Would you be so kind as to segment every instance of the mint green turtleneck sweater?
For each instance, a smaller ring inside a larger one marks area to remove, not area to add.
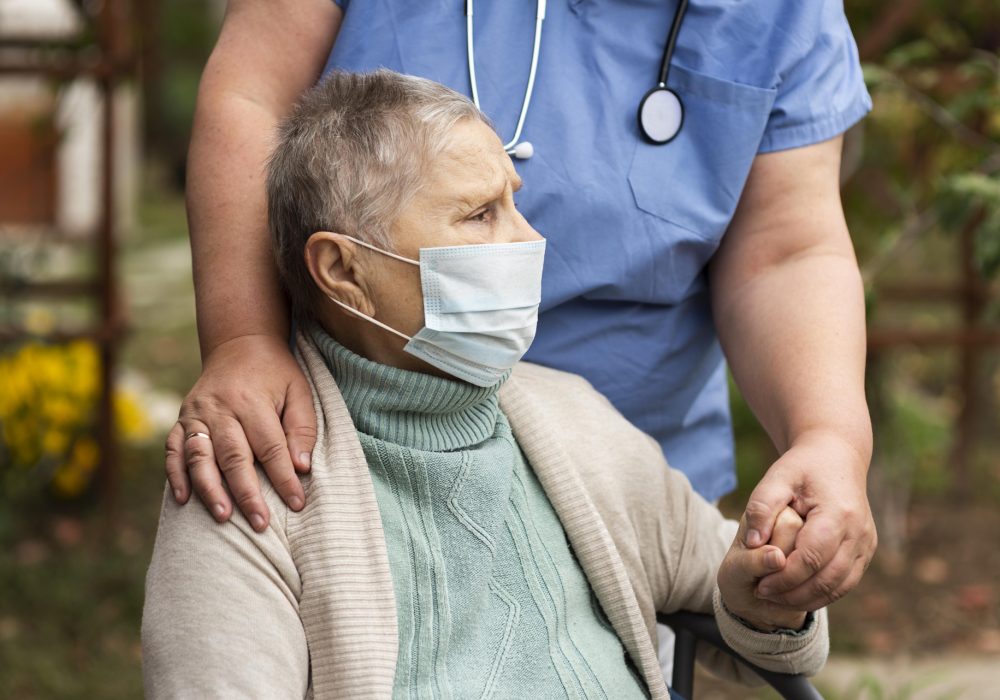
[[[344,348],[318,327],[312,333],[336,380],[357,430],[372,476],[386,540],[398,616],[399,644],[394,689],[395,698],[645,698],[645,685],[634,675],[620,640],[607,621],[569,545],[560,522],[523,455],[498,404],[499,384],[485,388],[371,362]]]

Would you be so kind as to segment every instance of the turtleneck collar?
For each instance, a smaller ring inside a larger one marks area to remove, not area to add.
[[[479,387],[460,380],[443,378],[424,373],[400,369],[371,361],[351,351],[336,341],[317,324],[311,324],[310,332],[335,380],[357,429],[375,438],[414,449],[430,451],[450,451],[467,449],[486,440],[494,435],[499,415],[498,390],[509,376],[509,372],[497,383],[489,387]]]

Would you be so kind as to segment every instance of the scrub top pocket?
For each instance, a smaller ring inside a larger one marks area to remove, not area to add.
[[[765,128],[777,91],[728,81],[696,72],[673,64],[667,85],[681,97],[685,111],[682,129],[674,140],[664,145],[653,145],[640,139],[629,171],[628,179],[637,207],[646,212],[688,230],[701,238],[718,242],[731,219]]]

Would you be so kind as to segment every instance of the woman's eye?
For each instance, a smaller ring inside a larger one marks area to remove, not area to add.
[[[485,222],[489,220],[493,211],[489,208],[480,211],[476,213],[469,217],[468,221],[481,222]]]

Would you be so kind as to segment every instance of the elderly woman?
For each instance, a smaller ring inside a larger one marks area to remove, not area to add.
[[[759,666],[787,672],[816,672],[827,655],[825,614],[779,608],[754,596],[755,580],[783,568],[790,543],[747,550],[730,523],[664,463],[659,446],[620,417],[606,400],[578,377],[519,361],[534,335],[545,243],[517,211],[513,197],[522,184],[485,117],[464,97],[436,83],[382,71],[371,74],[333,74],[305,97],[285,124],[268,172],[269,218],[282,277],[299,317],[298,357],[312,385],[319,432],[302,512],[289,510],[265,480],[272,520],[260,535],[239,515],[221,526],[201,507],[180,507],[166,494],[149,576],[142,631],[145,681],[149,697],[341,697],[664,698],[668,692],[657,663],[655,614],[681,609],[714,612],[726,641]],[[188,451],[210,458],[212,437],[199,431],[188,436]],[[796,522],[785,522],[774,535],[794,540]]]

